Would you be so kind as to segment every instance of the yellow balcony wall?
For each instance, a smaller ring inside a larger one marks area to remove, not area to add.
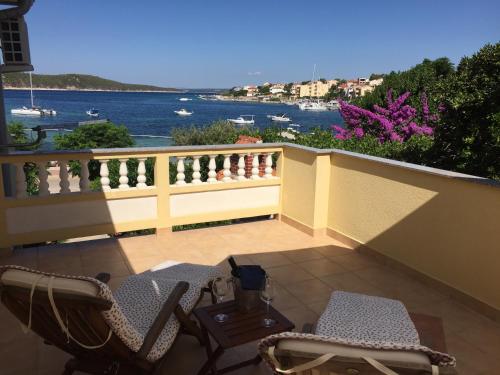
[[[416,166],[382,162],[365,157],[357,157],[336,153],[331,157],[331,177],[328,228],[449,286],[500,311],[500,189],[488,180],[436,170],[424,170]]]

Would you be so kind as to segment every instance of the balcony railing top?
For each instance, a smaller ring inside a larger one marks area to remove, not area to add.
[[[482,177],[415,164],[363,154],[337,149],[321,149],[285,142],[275,143],[237,144],[205,145],[181,146],[155,147],[143,147],[96,149],[70,150],[36,151],[13,151],[7,154],[5,153],[0,154],[0,162],[20,162],[35,158],[38,160],[52,160],[53,157],[70,160],[72,157],[76,159],[84,155],[90,159],[115,158],[122,156],[140,155],[144,157],[165,154],[172,156],[187,156],[196,154],[202,151],[208,152],[225,151],[234,151],[236,154],[240,150],[278,151],[280,149],[296,149],[307,153],[311,153],[317,155],[342,155],[350,157],[374,162],[428,174],[491,186],[500,188],[500,181]]]

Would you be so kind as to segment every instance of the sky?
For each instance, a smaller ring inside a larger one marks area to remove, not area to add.
[[[394,1],[378,0],[337,1],[291,0],[152,0],[148,1],[108,0],[37,0],[26,17],[29,30],[32,62],[37,73],[53,74],[66,73],[92,74],[124,82],[150,84],[168,87],[197,88],[225,88],[237,85],[311,80],[314,63],[317,67],[316,78],[353,78],[406,69],[428,58],[448,57],[456,64],[463,56],[472,54],[485,44],[500,42],[500,0],[455,1],[445,0]]]

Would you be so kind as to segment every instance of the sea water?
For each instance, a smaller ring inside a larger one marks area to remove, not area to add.
[[[284,104],[201,100],[196,92],[182,93],[115,92],[65,91],[52,91],[40,90],[34,91],[34,101],[36,106],[56,110],[58,115],[39,117],[12,115],[10,109],[30,105],[29,91],[21,90],[4,90],[6,112],[8,121],[20,121],[30,128],[39,125],[53,125],[55,129],[61,124],[92,120],[85,112],[93,107],[100,111],[99,119],[108,119],[116,124],[123,124],[128,128],[138,146],[165,146],[171,144],[170,132],[174,127],[206,126],[215,121],[235,118],[241,115],[255,115],[255,127],[261,129],[272,126],[280,126],[269,119],[266,115],[281,113],[285,113],[291,118],[292,123],[301,125],[296,130],[305,132],[314,127],[329,128],[334,124],[343,123],[338,111],[312,112],[303,112],[298,107]],[[48,136],[42,148],[49,150],[52,146],[52,139],[55,134],[63,131],[48,131]],[[173,112],[182,108],[194,112],[192,116],[182,117]],[[178,101],[183,97],[190,98],[190,101]],[[282,129],[289,126],[285,123],[281,123]]]

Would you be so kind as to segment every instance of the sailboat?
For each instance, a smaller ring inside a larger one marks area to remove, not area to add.
[[[305,111],[316,111],[314,112],[322,111],[326,111],[328,110],[327,106],[320,102],[319,97],[316,102],[315,102],[311,100],[307,100],[298,104],[299,109]],[[310,82],[315,82],[316,64],[314,64],[312,77],[312,81]]]
[[[32,81],[32,75],[29,71],[30,85],[30,90],[31,108],[24,106],[20,108],[15,108],[11,109],[11,113],[15,115],[20,115],[39,116],[50,115],[52,116],[57,114],[56,110],[50,109],[44,109],[40,107],[36,107],[34,104]]]

